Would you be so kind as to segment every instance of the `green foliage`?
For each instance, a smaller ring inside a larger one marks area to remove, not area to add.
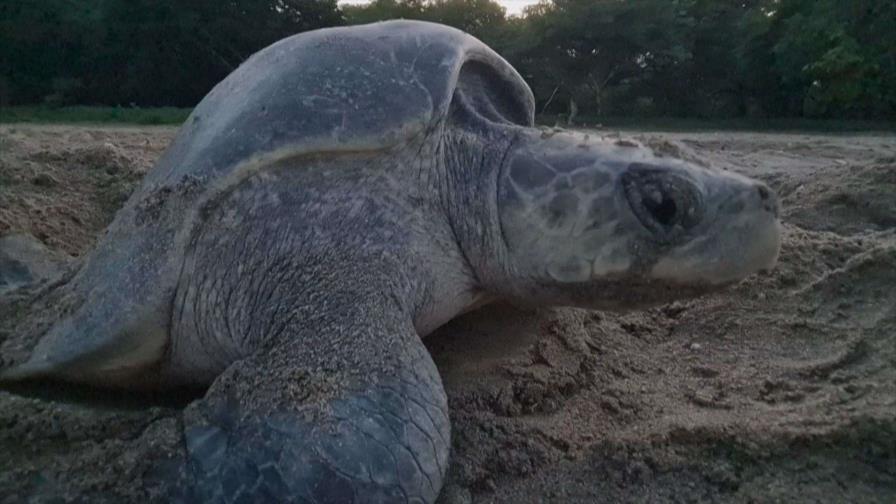
[[[363,5],[348,5],[343,8],[348,24],[363,24],[391,19],[424,19],[424,15],[426,8],[425,0],[372,0],[369,4]]]
[[[501,7],[489,0],[375,0],[371,4],[344,9],[349,24],[397,18],[420,19],[448,24],[475,34],[503,54],[523,75],[534,90],[541,113],[569,115],[572,110],[591,117],[615,116],[742,117],[764,118],[774,116],[879,118],[896,116],[894,66],[896,22],[896,2],[881,0],[547,0],[528,8],[522,18],[506,18]]]
[[[172,0],[3,0],[0,9],[0,103],[45,103],[52,106],[76,103],[126,105],[130,104],[192,106],[213,86],[255,51],[283,37],[306,30],[341,24],[344,20],[335,0],[192,0],[188,2]]]
[[[360,24],[391,19],[413,19],[440,23],[455,27],[478,37],[487,43],[494,41],[495,32],[501,29],[505,22],[505,9],[493,0],[374,0],[369,4],[343,7],[348,24]]]
[[[557,0],[551,4],[544,4],[536,11],[530,11],[524,22],[517,26],[517,36],[531,41],[515,45],[523,51],[509,55],[531,82],[540,97],[547,91],[554,95],[555,108],[568,101],[573,101],[584,111],[598,115],[625,113],[640,113],[651,115],[662,112],[680,91],[674,78],[693,56],[690,40],[693,20],[677,1],[639,0],[625,1]],[[661,86],[651,86],[662,76],[669,79]]]
[[[896,105],[896,62],[896,35],[893,28],[896,24],[896,2],[880,0],[848,1],[842,0],[783,0],[772,22],[777,38],[772,50],[774,57],[774,69],[781,77],[781,82],[789,96],[802,99],[791,101],[789,113],[823,117],[836,116],[866,117],[892,114]]]
[[[336,0],[0,0],[0,104],[41,104],[48,108],[77,104],[192,106],[216,83],[253,52],[286,35],[320,27],[403,18],[443,23],[468,31],[496,49],[517,68],[533,88],[540,113],[584,117],[813,118],[896,119],[896,2],[889,0],[547,0],[528,8],[522,17],[509,17],[495,0],[374,0],[370,4],[338,7]]]
[[[187,108],[165,107],[152,108],[79,106],[52,107],[42,106],[16,106],[0,108],[0,123],[36,122],[41,123],[114,123],[152,125],[182,124],[193,109]]]

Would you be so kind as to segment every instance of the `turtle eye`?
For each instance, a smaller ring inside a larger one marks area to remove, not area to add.
[[[691,182],[668,169],[633,163],[622,176],[622,184],[631,209],[643,225],[660,239],[667,241],[675,238],[698,223],[701,213],[701,199],[697,190]]]
[[[664,191],[660,188],[648,188],[643,195],[643,203],[646,209],[656,221],[665,226],[670,226],[674,224],[676,220],[678,207],[673,196]]]

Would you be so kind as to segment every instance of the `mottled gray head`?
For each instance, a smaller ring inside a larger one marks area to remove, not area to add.
[[[602,141],[568,133],[531,135],[517,141],[499,174],[497,204],[501,229],[510,264],[518,281],[508,287],[511,296],[547,302],[601,308],[624,308],[647,305],[698,294],[738,281],[753,273],[775,265],[781,240],[777,198],[764,184],[726,171],[704,168],[681,160],[656,156],[651,150],[629,142]]]

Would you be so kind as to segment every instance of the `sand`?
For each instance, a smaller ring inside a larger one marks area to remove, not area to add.
[[[441,502],[896,502],[896,137],[882,134],[834,135],[730,133],[664,133],[628,132],[661,152],[744,173],[769,183],[782,197],[784,241],[780,264],[772,273],[758,275],[727,291],[646,311],[619,314],[571,309],[524,311],[499,303],[457,319],[427,339],[448,391],[453,425],[452,461]],[[158,453],[177,448],[178,411],[193,397],[182,392],[164,394],[118,393],[45,385],[36,389],[0,392],[0,502],[149,501],[155,496],[140,484]],[[123,201],[173,137],[174,128],[0,125],[0,233],[29,232],[51,249],[75,258],[87,253]],[[0,313],[0,343],[9,338],[15,312]]]

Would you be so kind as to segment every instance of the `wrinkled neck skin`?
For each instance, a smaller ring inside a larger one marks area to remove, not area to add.
[[[420,336],[429,333],[476,302],[479,291],[451,220],[460,213],[452,206],[460,204],[440,189],[457,182],[432,155],[439,145],[421,140],[391,154],[378,153],[285,160],[246,180],[207,209],[187,254],[173,305],[171,346],[163,374],[168,382],[212,381],[231,361],[251,353],[254,348],[277,345],[279,336],[294,333],[284,327],[299,320],[307,347],[326,349],[328,333],[352,333],[337,325],[375,318],[402,324],[411,323]],[[189,369],[188,375],[179,375],[181,369]],[[362,310],[363,316],[347,316]]]
[[[508,264],[507,248],[500,234],[500,225],[497,205],[498,175],[520,134],[523,129],[509,126],[477,132],[468,131],[458,128],[446,128],[433,150],[434,169],[430,173],[433,178],[430,182],[434,192],[440,195],[440,207],[448,222],[459,253],[463,258],[467,270],[477,291],[495,296],[490,287],[504,281],[508,273],[504,266]]]
[[[411,295],[414,300],[414,325],[420,335],[426,335],[458,315],[492,301],[501,295],[488,287],[502,282],[508,272],[501,265],[507,265],[506,248],[501,239],[497,208],[497,168],[502,165],[522,129],[518,127],[488,128],[476,131],[463,130],[442,120],[418,138],[404,151],[411,153],[410,162],[400,161],[395,164],[410,168],[396,171],[396,188],[415,180],[414,189],[402,188],[409,203],[420,217],[409,252],[414,255],[414,273],[421,281],[421,287]]]

